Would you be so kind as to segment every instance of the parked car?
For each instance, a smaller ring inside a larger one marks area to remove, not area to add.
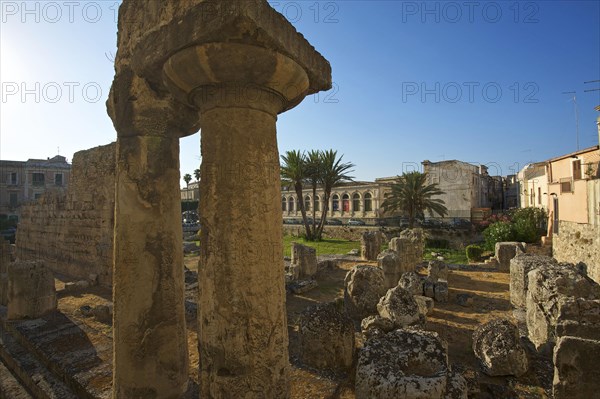
[[[363,221],[359,219],[350,219],[347,224],[350,226],[363,226],[367,224]]]
[[[342,221],[338,219],[328,219],[327,221],[326,219],[326,224],[329,225],[343,225]]]
[[[286,224],[297,225],[302,224],[302,220],[293,218],[289,218],[287,219],[283,219],[283,223]]]
[[[450,223],[451,227],[453,227],[459,229],[469,229],[473,226],[469,220],[465,219],[456,218]]]

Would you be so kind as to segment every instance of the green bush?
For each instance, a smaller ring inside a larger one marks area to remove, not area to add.
[[[471,262],[475,262],[480,261],[481,257],[483,253],[483,249],[482,247],[478,245],[472,244],[473,245],[468,245],[465,250],[467,259]]]
[[[495,245],[497,242],[512,241],[518,240],[514,226],[509,222],[497,222],[491,224],[483,231],[483,235],[485,239],[485,249],[492,251],[496,250],[495,249]]]
[[[513,225],[514,230],[517,242],[518,241],[530,243],[534,243],[537,242],[540,236],[539,230],[536,226],[532,221],[525,219],[521,219],[516,221]]]
[[[440,239],[426,238],[425,241],[425,247],[428,248],[432,248],[447,249],[451,246],[449,246],[449,241],[445,239]]]

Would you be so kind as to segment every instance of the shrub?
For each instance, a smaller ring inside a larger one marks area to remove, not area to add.
[[[449,241],[445,239],[440,239],[426,238],[425,241],[425,247],[428,248],[448,249],[449,247]]]
[[[535,224],[530,220],[524,219],[520,219],[515,222],[513,226],[517,242],[518,241],[530,243],[533,243],[537,242],[540,236],[539,231]]]
[[[483,248],[482,247],[478,245],[472,244],[473,245],[468,245],[465,250],[467,259],[471,262],[475,262],[480,260],[483,252]]]
[[[496,222],[487,227],[483,232],[483,235],[485,239],[485,249],[492,251],[496,250],[495,249],[495,244],[498,242],[511,241],[515,241],[517,238],[515,230],[513,224],[506,222]]]

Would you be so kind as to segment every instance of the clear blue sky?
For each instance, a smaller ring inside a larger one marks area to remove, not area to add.
[[[300,106],[280,116],[278,124],[279,150],[335,149],[356,165],[354,175],[361,180],[397,175],[427,159],[434,161],[454,159],[489,165],[492,173],[507,175],[527,164],[576,150],[575,113],[571,96],[560,93],[575,90],[579,111],[579,133],[580,149],[598,144],[595,106],[600,105],[600,91],[583,92],[600,86],[600,82],[584,85],[584,81],[600,80],[600,1],[475,1],[471,2],[353,1],[310,1],[274,1],[270,2],[332,63],[335,90],[307,98]],[[0,79],[2,86],[0,109],[0,159],[50,158],[58,152],[71,160],[74,152],[115,141],[116,134],[104,107],[114,72],[112,60],[116,51],[116,1],[72,2],[1,1]],[[181,140],[181,173],[192,173],[200,164],[199,134]]]

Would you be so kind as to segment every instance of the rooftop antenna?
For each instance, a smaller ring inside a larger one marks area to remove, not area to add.
[[[584,82],[584,84],[595,83],[600,83],[600,80],[591,80],[593,81],[588,81]],[[600,88],[594,88],[596,89],[592,89],[584,90],[584,92],[587,92],[600,91]]]
[[[57,147],[57,155],[60,155],[60,147]]]
[[[578,108],[576,100],[576,91],[570,91],[568,92],[564,92],[561,94],[572,94],[572,100],[574,105],[576,124],[576,150],[579,151],[579,121]]]

